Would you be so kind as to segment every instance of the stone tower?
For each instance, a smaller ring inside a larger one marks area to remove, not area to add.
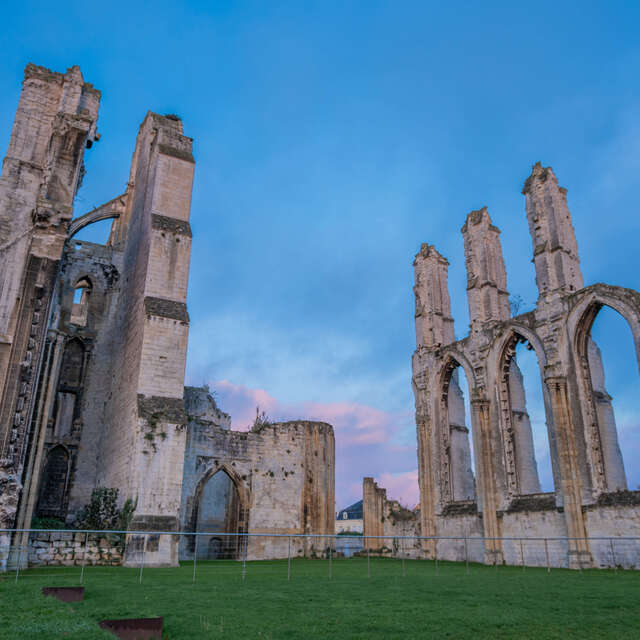
[[[0,180],[0,527],[13,527],[23,484],[25,464],[33,426],[41,419],[35,403],[39,372],[42,362],[50,356],[44,349],[57,273],[72,215],[73,201],[84,172],[83,151],[97,139],[96,129],[100,92],[84,81],[79,67],[72,67],[63,74],[30,64],[26,67],[22,91]]]
[[[536,271],[536,280],[540,296],[544,298],[559,294],[564,295],[581,289],[584,285],[581,271],[576,238],[566,198],[567,189],[560,187],[551,167],[543,167],[539,161],[533,166],[532,173],[526,181],[522,192],[526,198],[526,213],[533,245],[533,259]]]
[[[467,293],[471,326],[472,331],[477,331],[488,323],[508,320],[510,315],[505,266],[499,237],[501,231],[492,224],[487,208],[485,207],[469,214],[462,229],[464,243],[467,274]]]

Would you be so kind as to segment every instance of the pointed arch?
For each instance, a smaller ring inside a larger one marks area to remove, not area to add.
[[[555,486],[559,486],[557,478],[557,456],[550,399],[544,379],[547,360],[543,343],[537,334],[529,328],[518,322],[510,322],[493,347],[499,420],[504,462],[505,477],[507,490],[510,497],[540,493],[541,489],[538,464],[536,457],[532,426],[527,406],[526,393],[522,373],[516,361],[516,348],[523,343],[528,350],[535,352],[544,407],[548,445],[548,453]]]
[[[467,380],[467,393],[471,395],[473,387],[472,369],[469,363],[463,355],[451,349],[445,353],[437,378],[438,382],[436,403],[437,415],[437,441],[440,481],[441,501],[442,507],[455,502],[475,502],[477,498],[475,478],[473,472],[472,449],[469,437],[471,433],[467,424],[471,424],[470,416],[467,416],[463,391],[459,385],[456,370],[461,367]]]
[[[192,501],[191,513],[189,519],[189,530],[197,533],[203,511],[203,500],[207,487],[214,477],[220,473],[224,474],[229,480],[233,488],[231,498],[225,506],[225,533],[246,533],[248,529],[249,499],[249,491],[245,484],[232,467],[224,463],[211,468],[205,472],[197,483]],[[223,536],[214,536],[220,539],[225,555],[237,558],[247,539],[239,539],[235,537]],[[195,535],[190,538],[190,551],[195,552]],[[198,547],[201,549],[209,547]]]
[[[593,489],[597,493],[625,490],[628,486],[611,399],[604,387],[604,371],[600,351],[591,334],[594,323],[603,307],[607,307],[618,313],[626,322],[630,329],[635,349],[636,364],[640,373],[640,304],[636,293],[623,288],[603,285],[596,285],[588,288],[570,313],[568,323],[569,339],[575,366],[586,447],[586,455]],[[600,389],[595,387],[594,378],[600,378]]]
[[[64,518],[66,514],[66,504],[71,458],[69,451],[64,445],[58,444],[48,451],[44,464],[36,512],[39,517],[49,517]]]
[[[90,296],[93,290],[93,284],[91,279],[87,276],[83,276],[76,281],[73,295],[70,322],[78,326],[85,326],[87,322]]]

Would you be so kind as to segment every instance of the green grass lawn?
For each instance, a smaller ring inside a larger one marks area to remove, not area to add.
[[[114,638],[96,626],[104,618],[164,616],[165,638],[312,639],[513,638],[640,638],[640,572],[596,570],[582,571],[531,569],[471,565],[467,576],[464,564],[439,563],[437,576],[432,561],[406,561],[404,568],[400,560],[371,558],[371,578],[367,578],[367,559],[334,559],[329,580],[329,561],[293,559],[291,581],[287,581],[287,561],[248,562],[244,582],[241,563],[229,561],[199,563],[194,584],[192,564],[186,563],[176,569],[145,569],[140,585],[138,569],[88,567],[84,574],[85,598],[81,603],[65,604],[39,594],[42,586],[79,585],[79,567],[34,569],[21,573],[16,583],[14,574],[0,574],[0,638],[25,639],[67,638],[71,639]]]

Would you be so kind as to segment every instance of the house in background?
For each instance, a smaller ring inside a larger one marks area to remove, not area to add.
[[[338,512],[336,517],[335,532],[336,534],[345,533],[363,533],[363,501],[361,500]]]

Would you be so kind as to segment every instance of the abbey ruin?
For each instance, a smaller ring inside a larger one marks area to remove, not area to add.
[[[523,187],[539,296],[535,310],[512,317],[499,229],[493,225],[486,208],[470,212],[462,229],[465,251],[470,329],[468,337],[456,341],[447,282],[448,262],[432,245],[423,244],[415,260],[415,322],[417,347],[413,356],[413,387],[416,408],[420,511],[402,519],[389,517],[397,508],[386,499],[386,493],[369,478],[364,483],[365,533],[389,536],[406,534],[459,539],[425,540],[412,553],[454,560],[464,559],[466,553],[478,562],[579,567],[638,566],[637,550],[621,546],[616,559],[609,538],[640,535],[640,491],[628,491],[611,401],[606,389],[600,351],[591,337],[591,327],[602,306],[610,306],[627,320],[633,336],[637,358],[640,362],[640,293],[603,283],[584,287],[575,235],[564,188],[560,187],[552,170],[537,163]],[[515,356],[519,344],[536,354],[542,386],[555,492],[541,492],[522,375]],[[471,449],[458,370],[462,369],[469,384]],[[539,538],[539,544],[528,544],[526,558],[517,538]],[[482,538],[484,544],[467,549],[463,537]],[[546,549],[542,539],[565,538],[563,542]],[[475,476],[471,462],[473,449]]]
[[[186,302],[192,234],[189,222],[194,166],[191,138],[185,136],[179,117],[148,112],[139,129],[126,190],[88,213],[76,214],[73,201],[84,174],[83,153],[98,141],[97,124],[100,92],[84,80],[78,66],[60,74],[31,64],[26,67],[23,87],[0,180],[0,529],[28,529],[33,517],[53,517],[72,523],[97,486],[117,488],[121,499],[136,501],[130,531],[233,531],[269,534],[333,533],[334,487],[334,436],[330,424],[301,421],[267,424],[248,432],[230,431],[230,417],[219,410],[207,389],[184,387],[189,318]],[[196,549],[175,537],[130,535],[123,562],[130,561],[146,542],[145,562],[151,566],[175,565],[180,557],[191,557]],[[105,245],[76,240],[73,235],[89,224],[112,218],[110,237]],[[213,538],[200,541],[199,554],[238,556],[240,542]],[[251,537],[245,557],[277,557],[287,551],[273,541]],[[0,547],[27,545],[28,534],[0,532]]]
[[[100,95],[75,66],[62,74],[29,63],[0,180],[0,531],[0,549],[28,547],[28,530],[34,518],[55,518],[72,526],[97,486],[118,489],[119,500],[136,504],[122,561],[130,565],[143,553],[148,566],[175,566],[179,559],[221,557],[257,559],[288,556],[287,536],[334,533],[335,443],[331,424],[299,420],[281,423],[257,422],[249,431],[235,431],[207,388],[184,387],[189,320],[186,304],[192,236],[190,214],[195,160],[180,118],[148,112],[139,128],[126,190],[91,211],[77,215],[73,204],[84,174],[83,154],[98,141],[97,123]],[[447,284],[448,262],[433,246],[424,243],[415,259],[416,342],[412,379],[416,411],[420,509],[405,510],[369,477],[363,483],[364,534],[381,537],[366,543],[370,550],[393,549],[395,537],[418,536],[404,552],[412,556],[496,563],[589,567],[612,566],[609,538],[640,535],[640,492],[629,490],[599,349],[591,337],[591,326],[603,305],[618,311],[629,323],[640,360],[640,293],[602,283],[584,287],[566,194],[551,169],[537,164],[523,186],[539,295],[535,310],[512,317],[499,235],[486,208],[471,212],[463,227],[470,322],[470,335],[456,341]],[[543,493],[518,353],[523,346],[537,356],[555,491]],[[105,245],[76,239],[82,228],[103,220],[113,221]],[[143,532],[260,533],[246,543],[237,537],[148,535]],[[530,545],[525,560],[518,538],[561,541],[551,549]],[[637,567],[638,559],[631,547],[620,549],[617,562]],[[461,370],[467,382],[471,416],[466,416]],[[306,539],[294,553],[314,554],[313,542]],[[0,553],[0,570],[11,559]],[[480,541],[469,549],[465,537]]]

